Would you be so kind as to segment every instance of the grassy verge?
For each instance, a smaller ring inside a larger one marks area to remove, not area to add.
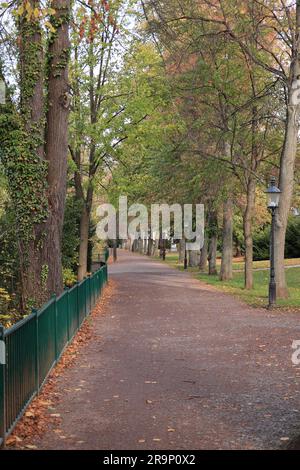
[[[261,261],[254,261],[253,264],[254,269],[267,268],[269,268],[269,260],[263,260]],[[244,262],[242,259],[238,258],[233,261],[233,270],[243,270],[244,268]],[[286,259],[285,262],[285,266],[291,266],[300,265],[300,258],[292,258],[290,259]],[[221,261],[219,258],[217,264],[221,265]]]
[[[268,293],[269,271],[254,271],[254,288],[251,290],[244,289],[244,277],[243,272],[234,272],[232,281],[220,282],[218,275],[209,276],[207,273],[199,273],[198,268],[188,268],[188,271],[194,274],[195,278],[214,286],[223,292],[227,292],[236,296],[250,305],[258,307],[266,306],[268,301]],[[277,303],[279,307],[298,309],[298,307],[300,312],[300,267],[286,268],[287,283],[290,295],[288,299],[278,299]],[[166,261],[169,265],[181,270],[183,270],[183,265],[178,263],[178,255],[175,253],[168,253],[166,257]],[[254,268],[264,268],[269,266],[269,261],[259,261],[254,263]],[[285,266],[292,266],[296,264],[300,264],[300,259],[288,259]],[[240,260],[234,262],[234,270],[243,269],[244,263]]]

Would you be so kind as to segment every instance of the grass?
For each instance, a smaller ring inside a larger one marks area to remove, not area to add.
[[[266,306],[268,301],[268,295],[269,271],[257,271],[253,273],[254,281],[254,288],[251,290],[244,289],[244,277],[243,273],[234,273],[232,281],[220,281],[217,275],[210,276],[206,273],[199,273],[195,275],[195,277],[207,283],[215,286],[221,290],[235,295],[237,296],[247,303],[253,306]],[[286,277],[290,295],[288,299],[278,299],[277,302],[278,306],[285,307],[296,307],[300,309],[300,287],[299,283],[300,273],[300,268],[292,268],[286,270]]]
[[[242,258],[238,258],[233,260],[233,270],[243,270],[244,268],[244,261]],[[263,260],[261,261],[254,261],[253,264],[254,269],[265,268],[269,268],[269,260]],[[285,265],[288,266],[300,265],[300,258],[292,258],[290,259],[286,259],[285,261]],[[218,258],[217,263],[219,265],[221,264],[221,260],[219,259]]]
[[[254,281],[254,288],[251,290],[244,289],[244,276],[243,272],[235,272],[238,270],[243,270],[244,266],[243,260],[240,258],[233,261],[233,279],[229,281],[220,281],[218,275],[209,275],[206,273],[199,273],[199,268],[188,268],[188,271],[192,273],[198,279],[206,283],[214,286],[223,292],[227,292],[236,296],[247,303],[253,306],[258,307],[266,306],[268,301],[268,293],[269,271],[256,271],[253,273]],[[288,299],[277,299],[277,305],[283,308],[287,308],[300,309],[300,267],[286,268],[286,277],[289,290],[289,295]],[[168,253],[166,256],[166,261],[169,265],[181,270],[183,270],[183,265],[178,263],[178,253]],[[254,262],[254,268],[269,268],[269,260],[266,261],[258,261]],[[289,259],[285,260],[286,267],[300,264],[300,258],[295,259]],[[220,265],[220,259],[217,264]]]

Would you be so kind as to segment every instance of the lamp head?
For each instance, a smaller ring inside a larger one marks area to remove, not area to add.
[[[280,196],[281,192],[279,188],[276,185],[276,180],[274,176],[273,175],[270,179],[270,183],[268,189],[267,187],[266,193],[268,198],[267,203],[268,208],[272,209],[273,208],[277,208],[279,205]]]

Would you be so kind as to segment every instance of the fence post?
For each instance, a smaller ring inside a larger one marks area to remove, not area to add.
[[[6,358],[6,354],[4,338],[4,328],[0,323],[0,448],[5,448],[6,428],[6,419],[5,398],[5,376]]]
[[[39,335],[38,316],[38,311],[36,308],[32,308],[32,312],[35,316],[35,375],[36,389],[37,395],[39,392]]]
[[[91,276],[90,272],[87,276],[87,289],[86,287],[87,294],[87,298],[88,310],[86,314],[88,315],[90,314],[92,309],[91,307],[91,303],[90,286],[90,282]]]
[[[67,287],[65,287],[66,294],[65,294],[67,297],[67,337],[69,343],[70,337],[70,316],[69,293],[69,288]]]
[[[57,309],[56,294],[54,293],[53,292],[52,297],[54,300],[54,318],[55,320],[54,325],[54,329],[55,349],[55,362],[57,362],[58,357],[58,353],[57,336],[58,336],[57,331]]]
[[[101,269],[99,273],[99,283],[100,287],[99,291],[99,295],[100,297],[102,292],[104,281],[103,283],[104,279],[104,273],[102,269]]]
[[[85,296],[84,303],[84,317],[86,317],[87,313],[87,278],[85,275],[84,280],[84,298]]]
[[[76,288],[77,302],[77,330],[78,330],[80,325],[79,314],[79,283],[77,280],[76,284]]]

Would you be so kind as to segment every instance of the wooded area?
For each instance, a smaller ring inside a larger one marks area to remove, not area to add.
[[[103,201],[116,204],[120,195],[127,195],[129,204],[138,202],[150,207],[152,203],[203,203],[205,207],[205,241],[200,253],[190,253],[189,265],[220,277],[222,283],[233,279],[233,256],[244,256],[244,288],[250,290],[254,288],[253,260],[269,259],[270,214],[267,208],[265,191],[273,174],[281,192],[279,206],[276,212],[274,245],[277,298],[289,298],[284,259],[300,257],[299,177],[300,41],[300,2],[280,0],[192,0],[87,0],[50,0],[13,0],[1,3],[0,24],[0,77],[5,85],[5,98],[0,105],[0,321],[8,326],[48,299],[53,293],[60,294],[64,287],[84,278],[92,268],[92,261],[104,246],[95,235],[97,205]],[[183,261],[184,241],[178,240],[178,257]]]

